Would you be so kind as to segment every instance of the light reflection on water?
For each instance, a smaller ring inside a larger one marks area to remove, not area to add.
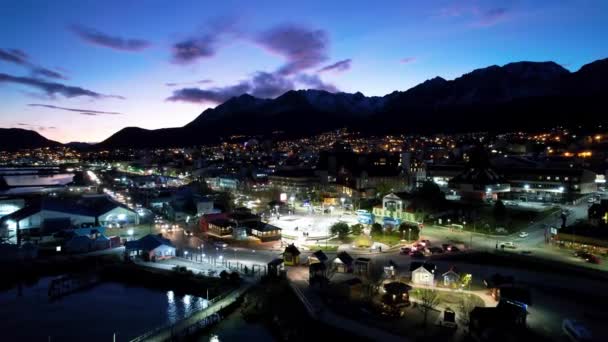
[[[43,278],[34,286],[24,286],[22,296],[18,296],[17,288],[0,292],[0,328],[3,336],[12,336],[8,340],[0,336],[0,341],[47,341],[50,336],[52,341],[111,341],[115,332],[118,341],[130,340],[143,333],[158,326],[178,321],[207,306],[207,302],[204,298],[176,293],[172,291],[163,291],[129,286],[118,283],[103,283],[90,289],[72,294],[55,301],[49,301],[47,293],[51,278]],[[104,322],[101,324],[91,324],[91,322]],[[33,326],[37,329],[22,329]]]
[[[172,291],[170,290],[166,292],[167,298],[167,318],[170,323],[174,323],[188,316],[192,313],[204,309],[208,307],[208,303],[205,299],[186,294],[184,295],[177,295]]]

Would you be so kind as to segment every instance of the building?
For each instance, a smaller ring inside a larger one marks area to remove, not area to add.
[[[506,167],[499,170],[509,182],[511,187],[511,193],[505,197],[530,201],[558,202],[575,200],[583,195],[597,191],[596,175],[594,172],[581,168],[563,168],[541,167]]]
[[[147,261],[153,261],[172,258],[176,256],[176,249],[173,245],[170,240],[164,238],[160,235],[149,234],[138,240],[128,241],[125,246],[125,254],[129,257],[140,257]]]
[[[317,263],[321,263],[324,264],[328,261],[328,257],[327,256],[322,250],[318,250],[310,255],[308,259],[309,266],[310,265]]]
[[[342,273],[349,273],[353,272],[353,264],[354,260],[348,253],[344,252],[339,252],[333,262],[333,267],[335,271],[335,272]]]
[[[0,223],[6,226],[10,235],[16,235],[14,232],[18,229],[23,232],[34,231],[38,232],[43,231],[46,225],[51,225],[58,220],[67,220],[72,227],[93,226],[106,226],[111,224],[115,224],[121,226],[139,223],[139,215],[134,211],[122,204],[104,195],[93,195],[74,198],[65,198],[45,197],[34,202],[0,219]]]
[[[411,282],[416,285],[433,286],[435,285],[435,276],[436,266],[430,263],[426,263],[412,262],[410,265],[411,278]]]
[[[296,266],[300,264],[300,254],[301,254],[297,247],[293,244],[289,244],[285,249],[283,254],[284,264],[290,266]]]
[[[220,237],[230,237],[233,233],[233,229],[235,226],[234,222],[228,219],[218,218],[216,219],[210,220],[206,223],[208,223],[208,229],[207,233],[213,235]]]
[[[403,222],[416,222],[415,216],[413,212],[408,212],[406,209],[411,205],[412,201],[408,193],[402,192],[397,193],[390,193],[383,197],[382,207],[373,207],[373,214],[380,217],[393,219],[397,221],[397,224]]]
[[[456,271],[454,267],[451,267],[448,271],[442,274],[442,280],[443,286],[453,288],[457,288],[459,287],[461,283],[460,278],[460,274]]]
[[[287,193],[304,193],[321,188],[320,177],[314,169],[303,169],[299,168],[297,169],[283,169],[277,170],[272,174],[268,176],[268,180],[271,185],[278,188]]]
[[[355,260],[354,265],[354,273],[358,275],[364,276],[368,276],[371,271],[372,264],[370,258],[367,258],[359,257]]]
[[[281,239],[281,229],[273,225],[267,224],[259,221],[257,227],[251,229],[251,236],[258,238],[262,242],[276,241]]]

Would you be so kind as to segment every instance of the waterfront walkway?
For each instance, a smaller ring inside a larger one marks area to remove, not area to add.
[[[184,319],[173,324],[169,324],[155,328],[147,332],[132,340],[130,342],[149,341],[169,341],[176,337],[187,335],[202,327],[201,323],[207,324],[207,322],[212,322],[208,319],[213,317],[219,313],[222,309],[231,305],[237,301],[253,284],[244,282],[241,287],[225,295],[217,297],[209,301],[208,307]]]

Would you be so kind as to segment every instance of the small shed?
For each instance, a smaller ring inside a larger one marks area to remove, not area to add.
[[[366,258],[360,257],[355,260],[354,265],[354,273],[360,275],[364,275],[364,276],[368,275],[371,270],[371,258]]]
[[[284,264],[288,266],[296,266],[300,264],[300,254],[301,254],[298,248],[293,244],[289,244],[285,249],[283,254]]]
[[[453,266],[448,271],[442,274],[442,278],[443,286],[454,288],[455,288],[459,287],[460,283],[460,275]]]
[[[340,252],[333,261],[333,265],[335,269],[336,272],[343,273],[348,273],[353,272],[353,259],[348,253],[344,252]]]
[[[434,281],[436,266],[430,263],[412,263],[410,267],[411,273],[411,280],[413,284],[419,285],[430,286],[434,286]]]
[[[327,255],[321,250],[317,250],[316,252],[312,253],[308,259],[309,266],[315,263],[322,263],[324,264],[328,259]]]

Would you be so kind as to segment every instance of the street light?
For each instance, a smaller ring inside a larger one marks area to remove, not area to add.
[[[131,240],[133,236],[134,232],[133,229],[128,229],[127,233],[129,237],[129,240]]]

